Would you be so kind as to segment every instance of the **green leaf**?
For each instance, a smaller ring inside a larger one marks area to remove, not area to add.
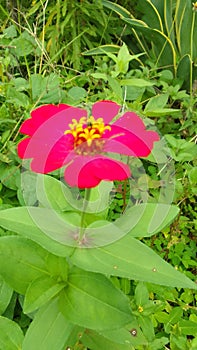
[[[11,86],[8,86],[7,91],[7,102],[15,105],[21,107],[21,106],[26,108],[28,107],[30,103],[29,98],[25,93],[17,91],[15,87]]]
[[[171,331],[171,326],[178,322],[182,318],[183,314],[183,310],[179,307],[174,307],[171,311],[168,317],[168,319],[164,326],[165,327],[165,331],[166,333],[170,333]]]
[[[35,279],[39,277],[48,275],[48,272],[46,268],[45,260],[48,254],[49,253],[33,242],[27,239],[21,237],[15,236],[6,236],[0,238],[0,272],[5,280],[13,289],[22,294],[24,294],[29,284]]]
[[[149,203],[145,204],[141,204],[134,206],[127,210],[126,210],[125,214],[115,221],[115,225],[120,229],[125,232],[129,232],[131,236],[136,237],[147,237],[155,234],[160,231],[172,222],[179,212],[179,208],[174,205],[163,204],[157,203]]]
[[[165,345],[169,343],[169,339],[166,337],[161,337],[157,339],[154,339],[151,343],[151,350],[160,350],[165,348]]]
[[[106,213],[108,211],[109,201],[109,196],[111,191],[113,187],[113,183],[112,182],[102,181],[99,185],[91,189],[90,196],[88,204],[87,209],[88,212],[98,214],[104,212]]]
[[[37,174],[30,171],[26,171],[21,173],[19,185],[20,186],[17,192],[17,195],[21,205],[33,206],[36,204],[37,200],[36,186],[37,178]]]
[[[181,331],[182,334],[185,335],[191,335],[195,337],[197,336],[197,323],[195,322],[193,322],[189,320],[180,320],[179,323],[179,327]]]
[[[149,293],[147,288],[144,284],[143,282],[139,282],[137,285],[136,289],[135,290],[135,301],[137,306],[142,306],[146,304],[149,300]]]
[[[143,87],[153,86],[155,84],[152,82],[148,81],[144,79],[137,78],[133,78],[131,79],[123,79],[120,81],[120,85],[124,86],[128,86]]]
[[[13,46],[15,46],[17,47],[11,50],[14,52],[15,56],[16,54],[18,57],[25,56],[26,56],[32,53],[32,54],[34,53],[34,49],[36,44],[33,36],[32,36],[26,31],[25,31],[17,38],[13,39],[11,43],[9,43]]]
[[[111,275],[130,278],[135,280],[144,281],[167,286],[191,288],[197,289],[197,285],[166,262],[161,258],[152,250],[137,239],[133,238],[131,234],[128,234],[114,243],[107,245],[109,246],[87,249],[76,249],[71,259],[74,264],[86,270],[102,273],[107,275]]]
[[[85,241],[84,246],[92,247],[99,246],[104,246],[109,244],[118,240],[129,232],[133,236],[137,237],[150,236],[156,233],[161,230],[166,226],[171,223],[174,218],[178,213],[179,209],[177,207],[164,204],[147,203],[149,204],[142,204],[134,206],[126,211],[123,215],[114,222],[110,222],[106,220],[95,220],[85,229],[84,233]]]
[[[9,230],[17,233],[25,237],[29,238],[39,244],[46,249],[54,254],[61,256],[66,256],[70,254],[73,249],[59,243],[55,240],[46,235],[45,233],[39,225],[39,216],[44,223],[50,227],[49,219],[54,223],[53,219],[55,214],[52,210],[43,208],[27,207],[19,207],[17,208],[12,208],[0,211],[0,225],[5,228]],[[62,220],[58,221],[56,216],[55,223],[56,223],[55,228],[59,228],[59,224],[62,223]],[[36,220],[38,216],[38,221]],[[51,217],[51,213],[53,214]]]
[[[42,306],[50,300],[64,288],[66,284],[65,282],[61,282],[59,283],[50,277],[46,276],[47,277],[40,277],[33,281],[32,282],[27,289],[24,302],[23,309],[25,313],[30,313],[34,311]]]
[[[176,114],[180,115],[180,111],[179,109],[167,108],[157,108],[153,110],[148,110],[143,113],[148,117],[153,117],[166,116]]]
[[[39,100],[39,103],[58,103],[60,99],[61,95],[61,92],[59,84],[59,77],[56,73],[51,73],[51,74],[45,77],[39,74],[32,74],[30,77],[30,82],[32,89],[32,97],[33,101],[35,101]]]
[[[82,55],[86,56],[99,55],[97,54],[107,55],[107,53],[118,53],[118,52],[120,48],[120,46],[116,45],[102,45],[95,48],[82,52]]]
[[[64,211],[73,209],[73,207],[68,203],[70,203],[74,202],[71,191],[66,186],[63,182],[59,181],[53,177],[51,176],[39,174],[38,176],[37,174],[37,179],[36,186],[34,190],[34,192],[36,188],[38,202],[39,201],[45,208],[52,208],[56,210]]]
[[[148,112],[158,109],[162,109],[166,106],[169,96],[168,94],[162,94],[150,98],[150,99],[146,105],[145,109],[145,113]]]
[[[105,7],[109,8],[111,10],[115,11],[121,18],[123,17],[130,18],[131,16],[130,12],[123,7],[118,4],[114,3],[113,3],[110,1],[106,0],[102,0],[102,5]]]
[[[125,344],[121,344],[112,339],[112,340],[109,339],[104,335],[100,333],[98,333],[92,330],[86,330],[82,336],[81,341],[85,347],[89,348],[90,349],[99,350],[103,349],[112,350],[135,350],[135,349],[128,341],[128,345],[126,339]],[[118,330],[114,331],[119,334],[119,330],[117,331]]]
[[[11,299],[13,293],[13,289],[5,282],[1,276],[0,277],[0,314],[3,314],[8,306]]]
[[[135,55],[130,55],[129,51],[125,43],[124,42],[120,49],[116,58],[115,57],[116,67],[115,65],[116,76],[121,73],[126,74],[128,70],[129,66],[129,62],[132,60],[136,59],[142,55],[144,54],[142,53]]]
[[[130,323],[123,328],[119,328],[119,329],[103,331],[98,334],[102,335],[109,340],[123,345],[127,345],[134,346],[136,350],[136,348],[141,345],[147,345],[147,342],[139,326],[139,322],[135,319],[132,323]]]
[[[68,96],[74,100],[72,101],[78,101],[78,102],[82,101],[86,98],[87,94],[87,92],[84,88],[76,86],[72,87],[68,92]]]
[[[180,80],[184,82],[182,86],[182,88],[184,88],[189,89],[190,85],[190,79],[187,78],[190,77],[192,72],[191,73],[192,61],[191,56],[188,54],[185,55],[180,58],[177,69],[177,76]]]
[[[0,168],[0,174],[1,182],[8,188],[13,189],[11,190],[16,190],[17,188],[16,182],[20,177],[20,172],[18,168],[18,167],[6,164],[1,163]]]
[[[30,325],[25,336],[22,348],[24,350],[33,350],[38,349],[47,350],[51,349],[56,350],[64,350],[67,344],[67,341],[74,327],[74,326],[67,322],[60,309],[59,310],[58,299],[56,298],[40,309],[37,313],[34,319]]]
[[[152,318],[143,315],[139,315],[138,320],[140,328],[141,327],[143,334],[149,342],[152,342],[154,340],[155,336],[155,334],[152,320],[150,319]]]
[[[115,288],[113,284],[103,275],[84,271],[77,268],[74,268],[68,279],[68,287],[63,290],[60,294],[60,308],[64,315],[69,321],[78,325],[92,329],[102,330],[118,328],[123,325],[132,321],[132,317],[128,299],[120,290]]]
[[[18,324],[4,317],[0,316],[0,349],[5,350],[19,350],[22,348],[22,344],[24,336],[22,331]]]

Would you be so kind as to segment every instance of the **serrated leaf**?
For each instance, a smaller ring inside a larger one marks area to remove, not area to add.
[[[24,337],[23,333],[21,329],[18,324],[12,321],[11,320],[1,316],[0,319],[0,349],[5,350],[17,350],[21,349],[22,344]]]
[[[60,308],[66,318],[71,322],[78,325],[92,329],[102,330],[118,328],[123,325],[132,321],[132,317],[128,299],[120,290],[115,288],[113,284],[103,275],[89,272],[74,268],[68,279],[68,286],[60,294]]]

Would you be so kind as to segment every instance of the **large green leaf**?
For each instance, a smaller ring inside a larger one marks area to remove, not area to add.
[[[52,235],[51,227],[54,226],[54,231],[55,233],[57,228],[63,235],[65,232],[65,226],[63,225],[63,221],[60,217],[56,216],[55,211],[45,208],[27,207],[20,207],[16,208],[12,208],[0,211],[0,225],[5,228],[11,231],[15,232],[36,242],[49,251],[57,255],[62,256],[67,256],[72,252],[72,248],[66,246],[59,243],[55,240],[51,238],[43,232],[44,228],[40,227],[41,223],[46,227],[47,225]],[[55,217],[55,222],[53,221]]]
[[[6,236],[0,238],[0,273],[8,284],[19,293],[24,294],[29,284],[35,279],[39,277],[48,275],[49,273],[47,270],[45,260],[48,254],[48,252],[30,240],[21,237],[15,236]]]
[[[74,326],[67,322],[67,321],[60,311],[58,304],[58,299],[56,298],[40,309],[36,315],[33,321],[28,329],[23,343],[22,350],[33,350],[37,349],[48,350],[64,350],[67,344],[70,335],[74,327]]]
[[[61,282],[59,283],[54,279],[50,277],[46,276],[47,277],[40,277],[32,282],[27,289],[24,302],[23,309],[25,313],[30,313],[35,310],[39,308],[45,304],[61,291],[65,286],[67,282]]]
[[[191,288],[197,289],[197,285],[166,262],[161,258],[152,250],[137,239],[133,238],[131,234],[128,234],[118,241],[107,246],[103,247],[84,249],[76,249],[71,258],[72,262],[83,269],[90,271],[99,272],[108,275],[118,276],[143,281],[169,286]]]
[[[3,350],[20,350],[21,348],[24,336],[22,331],[18,324],[12,321],[11,320],[1,316],[0,319],[0,349]]]
[[[178,213],[179,209],[175,206],[164,204],[150,203],[133,206],[130,208],[119,218],[115,222],[110,222],[106,220],[99,220],[95,221],[85,229],[85,242],[84,246],[93,247],[105,246],[120,239],[128,233],[135,237],[145,237],[150,236],[162,230],[166,226],[170,224]]]
[[[69,321],[78,325],[92,329],[102,330],[118,328],[132,321],[132,317],[128,298],[118,289],[104,276],[100,274],[88,272],[77,268],[74,268],[68,279],[68,286],[60,294],[60,308],[64,315]]]

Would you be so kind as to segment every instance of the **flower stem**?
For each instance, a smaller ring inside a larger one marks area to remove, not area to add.
[[[83,207],[81,215],[81,221],[79,235],[79,243],[82,240],[84,232],[85,226],[84,228],[84,223],[85,219],[86,211],[89,201],[91,190],[90,188],[86,188],[85,191],[84,199],[83,203]]]

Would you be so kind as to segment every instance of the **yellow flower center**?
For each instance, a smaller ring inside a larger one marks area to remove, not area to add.
[[[106,130],[111,130],[110,126],[104,124],[103,118],[100,118],[96,119],[92,116],[88,117],[90,118],[82,117],[78,122],[76,119],[72,119],[72,123],[70,125],[69,123],[70,130],[66,130],[63,134],[69,134],[73,135],[74,139],[74,148],[76,153],[86,155],[90,154],[91,155],[102,152],[101,151],[104,143],[104,140],[100,140],[103,134]]]
[[[193,4],[193,10],[196,11],[197,11],[197,2],[191,4]]]

